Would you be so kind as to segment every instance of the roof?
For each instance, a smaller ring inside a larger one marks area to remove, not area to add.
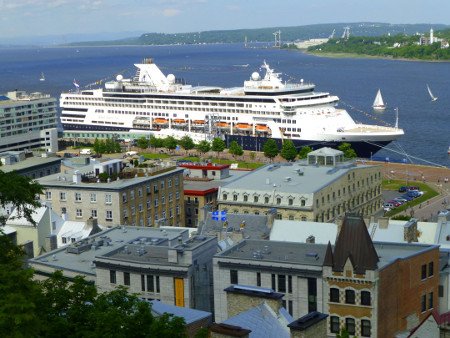
[[[225,169],[230,167],[230,165],[228,164],[219,164],[209,163],[205,164],[201,163],[184,163],[177,165],[180,167],[197,170],[220,170]]]
[[[292,329],[297,330],[303,331],[328,317],[328,315],[315,311],[313,311],[302,317],[292,322],[287,326]]]
[[[331,156],[342,155],[344,154],[343,151],[338,150],[333,148],[327,147],[323,147],[314,151],[309,152],[308,155],[323,156]]]
[[[93,231],[92,227],[88,226],[87,222],[81,221],[64,221],[57,235],[57,242],[58,247],[66,245],[66,244],[62,242],[62,237],[69,238],[69,239],[73,238],[76,240],[80,240],[88,237],[91,233]],[[71,243],[70,239],[67,243]],[[104,227],[100,226],[102,229]]]
[[[16,172],[29,171],[34,167],[38,167],[42,166],[43,167],[51,165],[58,164],[61,162],[61,158],[57,157],[30,157],[25,160],[8,165],[4,165],[0,168],[4,172],[18,171]]]
[[[243,214],[237,214],[231,213],[227,214],[227,222],[224,230],[224,224],[225,222],[213,220],[211,211],[206,216],[205,224],[201,224],[199,231],[202,235],[215,236],[219,233],[224,232],[229,233],[242,233],[242,238],[251,239],[266,239],[269,237],[270,229],[268,225],[268,217],[265,215]],[[242,223],[246,225],[242,229],[241,227]]]
[[[302,265],[321,267],[326,253],[326,245],[320,244],[299,243],[291,242],[284,242],[261,240],[251,240],[245,239],[230,248],[216,255],[216,257],[231,259],[235,259],[241,264],[245,264],[246,261],[260,261],[274,262],[281,264],[286,264],[295,266]]]
[[[325,223],[304,221],[284,220],[275,220],[270,233],[270,240],[280,241],[301,242],[305,243],[309,236],[314,236],[315,243],[324,244],[330,242],[334,245],[338,231],[338,226],[333,223]]]
[[[213,315],[209,312],[193,309],[186,307],[179,307],[174,305],[168,304],[162,302],[157,300],[149,301],[152,305],[152,313],[159,315],[163,315],[164,313],[171,314],[175,316],[183,318],[186,324],[188,325],[212,316]]]
[[[359,216],[353,216],[345,215],[343,222],[342,227],[337,239],[332,257],[333,261],[333,271],[342,271],[345,264],[348,259],[351,259],[354,269],[357,274],[364,274],[366,270],[376,270],[378,266],[378,255],[368,232],[363,218]]]
[[[6,225],[13,226],[28,226],[32,227],[33,226],[23,215],[19,216],[17,208],[15,208],[11,213],[6,222]],[[43,218],[48,208],[47,206],[42,206],[33,210],[32,215],[31,213],[32,218],[36,224],[36,225],[40,223],[40,222]]]
[[[307,165],[305,161],[269,164],[247,173],[241,177],[221,187],[225,191],[249,191],[254,192],[256,191],[273,193],[274,191],[283,193],[304,194],[310,194],[320,191],[352,170],[360,170],[376,166],[364,165],[360,165],[356,166],[353,162],[344,163],[334,167],[326,166]]]
[[[242,327],[221,323],[214,323],[210,326],[210,330],[213,332],[222,334],[233,337],[240,337],[247,336],[251,331],[251,330],[240,328]]]
[[[371,223],[368,229],[369,233],[373,234],[372,239],[373,241],[394,242],[405,242],[404,237],[404,225],[409,221],[395,220],[389,220],[389,224],[386,228],[382,228],[378,223]],[[442,231],[439,231],[438,223],[434,222],[417,222],[417,229],[420,234],[417,239],[419,243],[425,243],[430,244],[435,243],[435,236],[442,235]],[[444,242],[446,236],[444,234]],[[450,232],[447,233],[450,235]]]
[[[273,309],[264,302],[259,305],[230,318],[223,322],[224,324],[228,324],[251,330],[249,337],[253,337],[257,338],[264,337],[290,338],[290,331],[286,324],[292,321],[292,317],[286,317],[286,312],[282,311],[275,313]]]
[[[270,299],[280,299],[285,296],[283,295],[285,294],[276,292],[272,289],[252,286],[243,285],[235,284],[237,285],[232,285],[223,290],[229,293],[230,293],[246,295],[254,297]]]

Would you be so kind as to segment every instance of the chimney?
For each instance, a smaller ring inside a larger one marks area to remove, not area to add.
[[[82,183],[81,182],[81,174],[77,169],[75,172],[74,170],[73,179],[73,183],[78,184]]]
[[[387,217],[380,217],[378,220],[378,224],[380,229],[387,229],[388,227],[389,222],[389,218]]]
[[[413,218],[411,220],[407,222],[404,226],[404,241],[408,242],[409,243],[414,242],[418,242],[417,233],[417,220]]]
[[[90,217],[86,222],[86,225],[88,229],[92,229],[91,230],[89,234],[90,235],[92,235],[101,232],[101,228],[98,225],[98,220],[93,218],[94,217]]]
[[[54,250],[57,248],[57,240],[56,235],[52,234],[54,235],[46,236],[45,241],[44,247],[47,252]]]
[[[307,243],[314,244],[315,242],[315,236],[311,235],[307,237],[306,242]]]
[[[67,213],[62,213],[61,216],[61,218],[65,221],[67,221]]]

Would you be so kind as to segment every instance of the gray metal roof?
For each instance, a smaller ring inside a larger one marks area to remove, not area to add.
[[[3,165],[0,169],[4,172],[10,172],[15,170],[19,172],[23,170],[27,170],[32,168],[33,167],[43,166],[51,164],[56,164],[61,162],[61,158],[57,157],[31,157],[22,161],[9,165]]]
[[[292,163],[278,163],[263,166],[232,182],[223,186],[223,189],[228,191],[237,190],[241,191],[245,190],[252,191],[262,191],[264,192],[276,190],[278,192],[293,193],[297,194],[306,193],[314,193],[319,191],[352,170],[356,170],[364,168],[373,167],[368,165],[359,165],[357,166],[353,163],[347,163],[339,165],[335,167],[325,166],[308,165],[303,161]]]
[[[156,300],[150,302],[152,305],[152,313],[159,315],[163,315],[164,313],[171,314],[175,316],[183,318],[186,324],[188,325],[212,316],[213,315],[209,312],[193,309],[185,307],[180,307],[173,305],[167,304]]]
[[[437,245],[430,245],[414,243],[399,243],[377,242],[373,242],[374,246],[379,258],[378,268],[381,269],[392,263],[398,259],[405,259],[440,247]]]
[[[240,261],[246,260],[257,261],[268,261],[286,264],[322,266],[326,251],[326,245],[320,244],[299,243],[291,242],[283,242],[259,240],[243,240],[243,241],[224,251],[216,255],[216,257],[220,257],[236,259]]]

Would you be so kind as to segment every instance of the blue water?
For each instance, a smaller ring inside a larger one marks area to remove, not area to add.
[[[450,161],[447,151],[450,144],[450,63],[397,61],[393,60],[346,58],[327,58],[308,55],[299,52],[260,48],[245,48],[241,45],[226,45],[110,47],[64,48],[0,49],[0,94],[15,89],[49,93],[56,97],[63,91],[73,89],[74,78],[82,87],[101,79],[111,79],[120,73],[127,77],[132,76],[135,70],[133,63],[139,62],[145,57],[152,57],[166,74],[173,73],[178,77],[184,77],[188,83],[195,85],[241,86],[253,71],[259,71],[262,61],[266,60],[276,71],[282,72],[284,79],[304,80],[315,83],[318,91],[327,91],[340,97],[342,107],[347,109],[356,121],[362,122],[393,125],[395,121],[395,106],[399,109],[399,126],[405,130],[405,136],[389,147],[397,151],[403,148],[414,163],[426,163],[418,159],[450,167]],[[385,112],[377,113],[372,111],[371,106],[378,87],[382,90],[383,96],[388,106]],[[402,159],[407,157],[383,149],[376,156]],[[427,82],[439,100],[431,102],[426,89]],[[39,82],[41,72],[45,72],[46,82]]]

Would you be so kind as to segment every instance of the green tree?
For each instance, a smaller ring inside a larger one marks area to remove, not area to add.
[[[356,158],[357,156],[356,152],[355,151],[351,146],[349,143],[343,142],[345,143],[341,143],[338,147],[338,149],[344,152],[344,157],[347,158]]]
[[[282,145],[281,154],[280,152],[281,157],[282,157],[288,161],[294,161],[297,155],[297,150],[295,147],[294,143],[290,140],[284,140],[283,144]]]
[[[269,158],[271,160],[277,156],[279,152],[279,149],[277,144],[275,140],[273,139],[269,139],[264,143],[263,148],[263,150],[265,157]]]
[[[164,143],[164,139],[160,138],[158,138],[152,135],[151,137],[150,135],[149,145],[154,148],[158,148],[163,147]]]
[[[100,154],[102,153],[101,148],[101,143],[98,138],[95,138],[94,144],[93,145],[93,149],[95,153],[96,154]]]
[[[195,148],[195,144],[191,137],[189,135],[185,135],[180,139],[179,143],[182,148],[186,150],[186,152],[190,150]]]
[[[167,136],[164,140],[164,147],[168,149],[170,152],[177,148],[178,141],[172,136]]]
[[[211,150],[217,152],[217,156],[219,157],[219,153],[223,151],[226,147],[225,142],[220,138],[217,137],[213,139],[211,146]]]
[[[236,141],[232,141],[229,146],[229,153],[233,155],[234,156],[239,156],[243,155],[244,152],[242,148]]]
[[[350,338],[350,335],[347,330],[343,327],[342,327],[340,331],[336,336],[336,338]]]
[[[149,146],[149,141],[146,137],[142,137],[138,139],[136,143],[139,148],[142,149],[147,149]]]
[[[307,158],[308,153],[309,153],[314,150],[309,146],[305,146],[301,147],[301,148],[299,152],[299,157],[300,159],[304,159]]]
[[[201,140],[197,145],[197,150],[201,152],[203,154],[207,153],[210,149],[211,147],[209,142],[205,140]]]
[[[14,171],[6,173],[0,170],[0,206],[4,208],[9,204],[13,204],[19,215],[23,215],[27,220],[33,224],[36,224],[32,218],[32,214],[35,208],[39,207],[41,203],[34,197],[43,193],[43,187],[38,183],[30,178],[20,175]],[[0,215],[0,225],[3,225],[7,217],[4,215]]]

